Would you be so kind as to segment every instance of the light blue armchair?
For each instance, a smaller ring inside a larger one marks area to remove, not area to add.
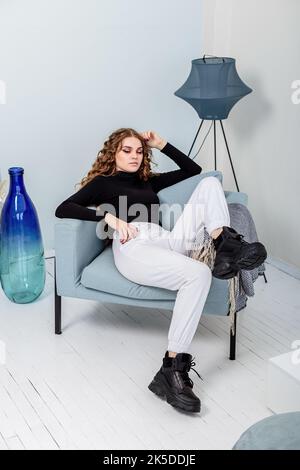
[[[61,334],[61,296],[94,300],[105,302],[172,310],[175,302],[177,292],[162,288],[139,285],[125,278],[115,267],[111,245],[107,245],[96,234],[96,222],[64,218],[66,219],[57,219],[55,226],[55,334]],[[222,173],[218,171],[212,171],[194,176],[162,190],[158,194],[162,207],[167,208],[170,204],[179,203],[183,208],[199,181],[206,176],[216,176],[222,183]],[[229,281],[217,279],[213,277],[211,287],[204,308],[203,314],[213,314],[226,316],[229,312]],[[224,191],[227,203],[235,202],[247,205],[248,199],[246,193]],[[176,220],[171,223],[163,209],[160,214],[162,226],[170,231]],[[235,359],[236,335],[230,332],[230,359]]]

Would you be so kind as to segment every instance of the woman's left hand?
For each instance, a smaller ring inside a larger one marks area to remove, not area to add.
[[[156,148],[160,150],[165,146],[167,142],[156,133],[153,131],[146,131],[146,132],[139,133],[147,143],[148,146],[154,148]]]

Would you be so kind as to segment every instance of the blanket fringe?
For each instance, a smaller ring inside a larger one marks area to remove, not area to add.
[[[190,251],[188,256],[194,259],[204,263],[208,265],[211,270],[213,269],[216,253],[212,238],[206,233],[204,239],[202,243],[195,243]],[[233,335],[235,334],[234,316],[236,311],[236,299],[238,294],[239,288],[239,273],[238,275],[229,280],[229,303],[230,307],[229,311],[230,325],[230,329]]]

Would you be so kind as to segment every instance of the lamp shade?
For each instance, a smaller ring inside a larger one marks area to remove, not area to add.
[[[253,91],[242,81],[237,72],[234,58],[225,57],[207,58],[201,58],[192,60],[192,66],[190,74],[185,83],[174,94],[189,103],[196,111],[201,119],[212,120],[219,120],[226,119],[233,106],[246,95]]]

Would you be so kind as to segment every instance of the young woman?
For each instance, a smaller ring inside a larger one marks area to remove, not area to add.
[[[157,194],[160,190],[200,173],[203,168],[153,131],[139,132],[130,128],[121,128],[112,133],[105,142],[90,170],[81,182],[81,189],[59,205],[55,211],[55,216],[104,222],[113,230],[112,247],[115,264],[120,273],[130,280],[142,285],[155,286],[178,291],[168,334],[168,345],[161,367],[148,387],[156,394],[167,399],[168,403],[175,407],[192,412],[200,412],[200,400],[193,392],[193,382],[187,374],[194,363],[188,350],[198,325],[211,284],[212,275],[221,279],[228,279],[236,275],[240,269],[250,270],[262,264],[267,255],[264,246],[258,242],[249,244],[231,227],[227,203],[221,183],[214,177],[203,178],[197,185],[171,231],[164,229],[160,224],[159,216],[160,202]],[[205,264],[186,256],[203,225],[211,236],[216,250],[216,256],[213,271]],[[158,149],[176,163],[180,169],[161,173],[151,172],[152,147]],[[91,205],[97,206],[97,210],[86,207]]]

